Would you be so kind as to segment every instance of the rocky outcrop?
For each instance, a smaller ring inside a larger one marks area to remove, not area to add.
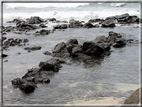
[[[102,27],[115,27],[115,23],[114,20],[106,20],[100,24],[102,24]]]
[[[17,39],[11,38],[8,39],[4,41],[3,42],[3,49],[6,49],[10,47],[10,46],[14,46],[19,45],[17,46],[26,45],[24,44],[30,40],[27,39],[23,39],[15,38]]]
[[[39,68],[36,68],[28,69],[28,72],[21,78],[16,78],[11,81],[12,84],[14,88],[18,88],[22,91],[26,93],[30,93],[34,91],[37,86],[38,83],[50,83],[50,81],[49,77],[54,74],[54,73],[59,71],[62,66],[60,65],[63,63],[64,63],[66,62],[58,59],[55,59],[51,58],[53,59],[48,60],[45,62],[40,62],[39,64]]]
[[[16,29],[19,31],[32,30],[36,29],[38,27],[31,24],[27,24],[29,23],[22,21],[17,23],[16,24]]]
[[[29,18],[31,19],[27,19],[27,23],[32,24],[39,24],[45,21],[41,18],[37,16],[33,17]]]
[[[108,17],[104,20],[117,20],[117,23],[122,24],[128,24],[135,23],[139,23],[139,18],[136,16],[131,16],[127,13],[121,15],[119,15]]]
[[[110,46],[113,46],[115,48],[119,48],[125,46],[127,43],[127,41],[122,37],[123,36],[118,33],[116,33],[112,31],[111,32],[110,30],[109,35],[108,37],[103,36],[99,36],[94,39],[93,41],[94,43],[98,43],[99,45],[104,47],[104,48],[108,50]]]
[[[100,57],[106,55],[107,51],[108,53],[110,49],[110,45],[107,44],[103,45],[97,45],[99,44],[92,42],[94,41],[87,41],[82,44],[84,45],[79,45],[77,39],[72,39],[68,40],[65,44],[64,42],[58,43],[52,51],[52,56],[55,57],[55,56],[58,57],[73,57],[84,58],[80,56],[85,56],[86,58],[90,58],[94,56],[96,57]]]

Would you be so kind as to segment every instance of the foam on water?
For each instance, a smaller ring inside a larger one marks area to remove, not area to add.
[[[52,7],[58,7],[56,8],[60,7],[64,7],[62,8],[67,7],[71,7],[69,8],[76,7],[85,5],[89,5],[89,3],[9,3],[5,4],[7,9],[12,9],[20,7],[27,8],[39,8]]]
[[[59,20],[65,20],[69,21],[69,20],[74,18],[74,19],[87,21],[91,19],[98,18],[103,18],[103,19],[109,16],[120,15],[126,13],[130,14],[131,15],[138,15],[136,16],[140,17],[140,5],[137,3],[133,4],[129,3],[125,4],[127,3],[5,3],[3,6],[3,16],[4,22],[7,21],[15,19],[13,18],[17,18],[24,19],[29,18],[32,16],[38,16],[45,19],[48,18],[55,18]]]

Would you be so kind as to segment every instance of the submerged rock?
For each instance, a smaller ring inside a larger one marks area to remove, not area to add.
[[[39,50],[41,49],[41,46],[36,46],[32,47],[27,47],[23,49],[30,51]]]

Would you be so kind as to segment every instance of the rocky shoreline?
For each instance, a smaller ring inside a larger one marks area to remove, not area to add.
[[[47,77],[57,72],[62,68],[61,64],[69,64],[65,61],[57,58],[63,57],[61,58],[74,58],[74,57],[82,60],[85,61],[89,59],[93,59],[101,57],[109,56],[111,53],[111,48],[120,48],[124,47],[128,44],[138,43],[138,40],[129,39],[125,39],[120,33],[115,33],[117,32],[110,31],[108,35],[108,37],[104,36],[99,36],[94,39],[94,40],[90,41],[86,41],[82,44],[79,44],[78,40],[76,38],[70,39],[65,43],[65,42],[57,43],[52,51],[52,52],[47,51],[42,53],[46,55],[51,55],[53,58],[50,59],[45,62],[41,62],[39,63],[39,67],[37,68],[28,69],[26,74],[21,78],[16,78],[11,81],[12,85],[14,88],[18,88],[24,92],[26,93],[30,93],[34,91],[37,87],[38,82],[39,83],[50,83],[50,79]],[[105,28],[113,28],[118,24],[125,25],[134,24],[138,24],[142,21],[136,16],[131,16],[127,13],[125,14],[108,17],[105,19],[91,19],[87,22],[75,20],[73,19],[68,22],[66,21],[59,21],[54,18],[49,19],[45,20],[39,17],[32,17],[26,20],[26,21],[19,19],[15,19],[11,21],[6,22],[9,23],[14,23],[17,25],[15,26],[10,26],[4,27],[3,25],[2,35],[3,33],[2,42],[3,50],[7,50],[11,47],[16,46],[25,46],[27,47],[23,48],[29,52],[39,50],[43,47],[39,46],[30,47],[28,46],[30,41],[28,39],[12,38],[6,39],[6,34],[10,32],[21,35],[23,34],[27,35],[31,35],[30,31],[39,30],[33,33],[32,34],[36,36],[47,35],[56,31],[56,29],[63,30],[67,29],[68,28],[96,28],[101,27],[102,29]],[[53,26],[53,30],[47,30],[48,26],[48,22],[57,23],[57,25]],[[8,57],[8,55],[4,54],[3,53],[1,57]],[[130,102],[126,101],[125,100],[124,104],[128,104]]]

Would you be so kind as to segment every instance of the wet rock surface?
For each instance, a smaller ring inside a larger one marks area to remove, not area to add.
[[[37,16],[33,16],[35,17],[31,17],[30,19],[27,19],[27,22],[30,24],[38,24],[43,22],[45,21],[41,18]]]
[[[36,68],[28,69],[28,72],[21,78],[16,78],[11,81],[12,84],[14,88],[18,88],[24,92],[26,93],[30,93],[34,91],[37,86],[38,83],[48,83],[46,84],[50,83],[50,78],[49,80],[50,75],[52,75],[60,70],[60,69],[62,66],[60,65],[66,62],[58,59],[54,59],[52,58],[50,59],[45,62],[40,62],[39,64],[39,68]]]
[[[45,55],[50,55],[53,57],[65,57],[69,58],[69,57],[73,58],[77,58],[83,60],[91,59],[94,57],[103,57],[109,55],[110,55],[111,45],[115,48],[119,48],[123,47],[129,43],[133,43],[134,39],[129,39],[127,40],[123,38],[123,35],[110,31],[108,36],[99,36],[95,38],[95,39],[91,41],[86,41],[82,43],[84,44],[79,44],[78,40],[76,39],[71,39],[66,42],[62,42],[57,44],[54,48],[51,53],[48,51],[44,52]],[[23,91],[27,93],[30,93],[34,91],[37,86],[38,83],[49,83],[50,81],[50,76],[48,75],[53,75],[58,72],[62,68],[61,64],[66,62],[61,60],[52,58],[53,59],[47,60],[49,61],[43,62],[41,61],[38,68],[35,68],[29,69],[27,73],[21,78],[17,78],[11,81],[13,86],[13,87],[18,88]],[[78,28],[88,28],[99,27],[99,25],[102,25],[102,27],[115,27],[116,22],[117,23],[126,24],[134,23],[138,23],[138,18],[135,16],[131,16],[128,14],[123,14],[125,15],[120,15],[106,18],[105,20],[101,19],[92,19],[88,22],[84,24],[83,25],[84,22],[76,20],[73,19],[69,21],[69,25],[65,24],[64,24],[53,26],[54,30],[57,29]],[[35,30],[35,29],[40,28],[38,32],[37,29],[35,35],[48,35],[51,31],[46,29],[41,29],[48,27],[44,23],[45,21],[39,17],[32,17],[26,21],[15,19],[8,23],[16,23],[15,27],[12,26],[4,27],[4,32],[12,32],[12,31],[17,34],[22,34],[24,30],[26,32],[27,32],[31,30]],[[23,39],[15,38],[17,39],[12,38],[8,39],[5,37],[2,38],[3,44],[3,49],[7,49],[11,46],[15,46],[17,45],[20,46],[30,41],[27,39]],[[33,47],[25,47],[24,49],[28,51],[40,50],[42,48],[39,46],[35,46]],[[54,19],[56,18],[51,18],[53,19],[48,20],[53,22],[58,20]],[[95,26],[91,23],[95,23],[98,22],[99,24]],[[37,26],[33,24],[41,24]],[[3,56],[6,57],[6,56],[7,55]]]
[[[109,36],[107,37],[103,36],[99,36],[94,39],[93,42],[100,44],[102,47],[103,45],[105,49],[109,49],[108,45],[109,46],[113,46],[115,48],[119,48],[124,47],[127,43],[126,39],[123,38],[121,34],[113,32],[114,31],[110,31],[109,34]]]
[[[3,49],[6,49],[10,47],[10,46],[14,46],[18,45],[19,46],[26,45],[27,41],[28,42],[30,41],[27,39],[23,39],[15,38],[17,39],[11,38],[10,38],[6,40],[6,37],[5,40],[3,42]]]
[[[88,41],[83,43],[83,45],[79,45],[78,42],[78,40],[76,39],[71,39],[69,40],[65,43],[63,42],[56,45],[52,52],[52,56],[61,57],[78,57],[82,55],[85,56],[103,56],[105,53],[105,51],[110,51],[106,49],[105,49],[96,43],[95,43],[92,41]]]

